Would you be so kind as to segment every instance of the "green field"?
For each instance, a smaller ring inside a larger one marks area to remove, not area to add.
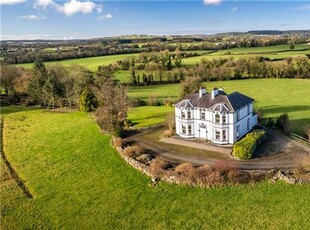
[[[278,116],[282,113],[288,113],[292,123],[292,131],[301,135],[303,134],[303,127],[306,123],[310,124],[310,81],[306,79],[253,79],[251,80],[245,80],[223,81],[212,82],[204,83],[208,92],[215,87],[223,87],[226,93],[231,93],[235,91],[245,94],[255,99],[255,108],[263,112],[265,117],[274,117]],[[158,99],[162,101],[168,98],[172,100],[178,100],[180,89],[180,84],[171,84],[169,85],[165,85],[141,87],[131,87],[129,91],[129,95],[134,98],[140,98],[146,100],[148,99],[150,95],[157,97]],[[131,120],[140,119],[141,113],[134,113],[133,115],[130,115]],[[151,121],[143,121],[147,124],[150,123],[154,124],[151,117],[147,119],[151,119]],[[156,119],[160,120],[165,119],[166,115],[165,113],[161,119],[157,116]],[[146,107],[146,111],[150,110]]]
[[[1,229],[185,229],[308,229],[310,225],[307,202],[310,198],[310,187],[306,185],[291,185],[280,183],[273,184],[266,182],[254,185],[234,186],[223,188],[209,189],[195,188],[173,185],[161,182],[154,187],[149,186],[149,179],[126,164],[120,156],[110,146],[110,136],[101,134],[91,116],[79,112],[61,113],[39,110],[20,112],[4,108],[1,113],[5,113],[3,140],[5,154],[11,163],[34,196],[33,200],[25,197],[8,172],[1,160],[1,168]]]
[[[65,66],[76,65],[80,65],[84,66],[90,70],[91,71],[97,71],[99,65],[106,65],[110,64],[115,63],[119,60],[121,60],[132,56],[136,56],[140,54],[123,54],[121,55],[115,55],[103,56],[86,58],[72,59],[57,61],[46,62],[46,66],[47,65],[58,63],[61,64]],[[23,67],[28,68],[32,67],[33,63],[28,63],[26,64],[20,64],[18,65]]]
[[[305,56],[306,54],[310,54],[310,44],[296,44],[294,50],[290,51],[289,49],[289,45],[282,45],[262,47],[237,48],[222,50],[201,56],[185,58],[182,61],[182,63],[187,66],[194,66],[202,59],[210,60],[214,59],[223,58],[231,58],[235,59],[244,58],[248,58],[260,56],[272,59],[283,59],[288,57],[301,56]],[[307,49],[309,50],[302,50]]]

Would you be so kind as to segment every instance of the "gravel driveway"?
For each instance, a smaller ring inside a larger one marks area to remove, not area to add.
[[[233,148],[225,148],[212,145],[202,141],[193,140],[195,141],[186,140],[176,137],[166,138],[162,137],[163,129],[154,127],[143,131],[139,131],[125,139],[125,141],[137,143],[143,147],[152,154],[157,155],[170,162],[175,163],[180,163],[187,162],[197,166],[207,164],[212,164],[217,161],[220,160],[228,161],[241,169],[253,170],[272,169],[294,169],[302,157],[310,157],[310,148],[291,139],[276,131],[270,130],[267,131],[267,141],[258,148],[253,159],[249,160],[238,160],[233,158],[229,155]],[[201,153],[192,154],[192,148],[201,151]],[[207,151],[207,155],[203,153]]]

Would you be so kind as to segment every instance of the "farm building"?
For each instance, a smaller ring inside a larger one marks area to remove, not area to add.
[[[209,140],[217,144],[232,144],[250,131],[257,123],[257,115],[253,111],[253,105],[254,99],[251,98],[238,92],[235,92],[228,95],[221,89],[214,88],[210,93],[206,93],[205,89],[201,88],[199,92],[187,95],[186,97],[175,105],[176,133],[180,136],[186,138],[197,138]]]

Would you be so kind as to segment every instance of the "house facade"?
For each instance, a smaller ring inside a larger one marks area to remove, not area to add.
[[[197,138],[209,140],[217,144],[233,144],[251,130],[257,123],[257,115],[253,111],[253,107],[254,99],[237,92],[232,93],[228,95],[221,89],[214,88],[210,93],[206,93],[205,89],[201,88],[198,93],[195,93],[188,95],[182,100],[175,105],[176,134],[184,138]]]

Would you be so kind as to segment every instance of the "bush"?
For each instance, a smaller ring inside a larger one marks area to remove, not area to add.
[[[80,111],[85,112],[89,112],[95,110],[95,109],[98,105],[98,103],[97,99],[91,90],[87,87],[82,91],[80,98]]]
[[[132,145],[134,146],[129,146],[124,149],[123,151],[123,155],[127,156],[128,157],[138,157],[140,155],[144,152],[144,148],[139,145]]]
[[[303,131],[304,129],[304,134],[305,134],[308,140],[310,140],[310,124],[308,124],[304,126]]]
[[[156,157],[158,158],[155,158],[152,162],[149,167],[149,169],[151,173],[155,178],[159,178],[163,175],[164,171],[165,170],[169,168],[170,167],[169,163],[160,158]]]
[[[263,140],[265,136],[265,131],[261,130],[254,130],[254,131],[248,134],[242,139],[234,144],[233,151],[233,156],[240,159],[251,159],[253,156],[255,149],[260,145]]]
[[[276,122],[276,126],[282,130],[286,133],[290,133],[291,129],[291,127],[289,117],[287,113],[283,113],[285,114],[281,114],[278,118],[277,116]]]
[[[174,131],[171,129],[167,129],[169,130],[165,130],[164,135],[166,137],[170,137],[174,135]]]
[[[114,138],[113,139],[113,145],[115,148],[119,148],[122,147],[123,143],[122,142],[122,138],[118,137]]]
[[[188,182],[192,184],[196,182],[196,180],[195,169],[193,165],[189,163],[183,163],[175,167],[175,171],[180,175],[181,175],[186,178]]]

